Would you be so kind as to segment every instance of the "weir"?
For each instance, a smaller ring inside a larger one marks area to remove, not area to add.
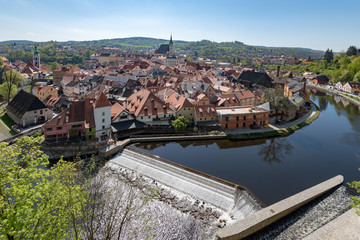
[[[240,220],[261,209],[260,203],[253,198],[251,194],[237,185],[194,170],[152,155],[136,150],[130,148],[126,148],[111,159],[108,163],[111,167],[119,167],[129,169],[171,188],[205,202],[221,209],[226,212],[236,220]]]

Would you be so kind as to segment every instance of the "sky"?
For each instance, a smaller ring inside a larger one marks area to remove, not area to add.
[[[22,40],[43,41],[92,40],[131,37],[147,37],[167,39],[173,34],[173,40],[195,41],[205,39],[218,42],[231,41],[239,41],[249,45],[276,47],[301,47],[322,50],[331,49],[337,52],[345,50],[351,45],[360,46],[360,0],[302,0],[298,1],[290,0],[226,0],[220,1],[206,0],[131,0],[62,0],[53,1],[45,0],[0,0],[0,41],[13,40]]]

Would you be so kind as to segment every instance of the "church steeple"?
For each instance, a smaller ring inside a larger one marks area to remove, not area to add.
[[[37,46],[35,46],[35,48],[33,56],[33,63],[36,67],[40,69],[40,57],[39,52],[37,48]]]
[[[171,33],[169,45],[169,53],[172,53],[173,47],[172,34],[173,33]]]

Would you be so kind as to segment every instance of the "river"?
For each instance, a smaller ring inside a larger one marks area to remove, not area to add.
[[[241,141],[220,140],[212,141],[194,141],[151,143],[138,144],[133,147],[152,154],[235,183],[245,186],[261,200],[268,205],[274,203],[337,175],[343,175],[346,182],[360,179],[360,121],[360,108],[349,103],[337,97],[327,95],[320,92],[312,93],[312,100],[320,107],[321,113],[320,117],[311,124],[286,137]]]

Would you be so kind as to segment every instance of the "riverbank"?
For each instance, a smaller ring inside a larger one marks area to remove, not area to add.
[[[354,104],[360,107],[360,98],[356,97],[344,92],[339,91],[332,89],[327,88],[321,85],[311,84],[313,83],[308,83],[307,87],[308,86],[310,88],[314,88],[319,90],[325,92],[340,96],[345,99]]]
[[[304,116],[287,123],[276,125],[270,125],[267,127],[263,127],[259,129],[246,129],[248,128],[219,131],[213,131],[206,133],[183,134],[161,135],[150,135],[134,136],[120,141],[116,141],[99,147],[93,146],[90,150],[89,146],[59,146],[45,145],[41,148],[47,152],[70,152],[97,151],[99,157],[106,158],[113,156],[123,149],[125,146],[136,143],[151,142],[162,142],[185,141],[208,140],[218,140],[222,139],[239,140],[244,140],[285,136],[286,136],[310,124],[319,117],[320,113],[317,106],[313,103],[310,104],[310,109]]]

